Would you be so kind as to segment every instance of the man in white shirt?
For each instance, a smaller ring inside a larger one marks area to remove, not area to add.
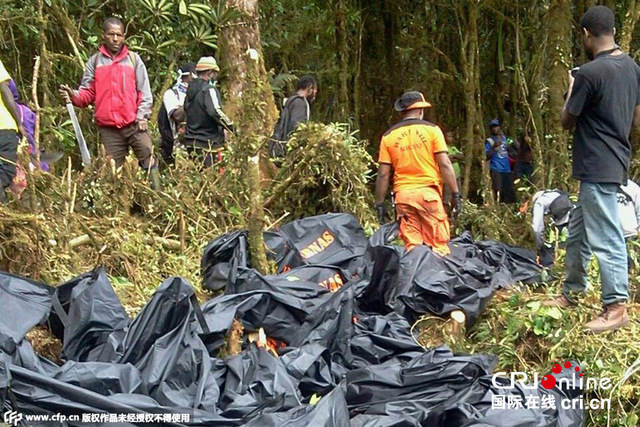
[[[544,268],[553,265],[555,256],[555,251],[553,246],[545,242],[545,225],[544,216],[550,215],[553,224],[560,234],[563,228],[567,226],[569,222],[571,212],[574,206],[566,192],[559,190],[548,190],[536,192],[532,199],[533,204],[532,225],[540,259],[540,263]]]
[[[545,242],[545,225],[544,216],[550,215],[554,226],[560,231],[568,224],[573,205],[566,193],[558,190],[538,191],[533,197],[533,206],[532,227],[536,240],[541,266],[546,267],[553,265],[555,254],[554,248]],[[633,180],[628,180],[626,184],[619,187],[617,197],[618,213],[625,240],[638,236],[640,232],[640,187]],[[628,267],[632,262],[628,256]]]
[[[625,239],[637,236],[639,232],[640,222],[640,188],[633,180],[627,180],[626,185],[620,186],[617,195],[618,211]]]
[[[163,96],[163,104],[158,114],[158,125],[161,136],[161,150],[164,161],[168,164],[173,164],[173,151],[176,144],[182,127],[186,126],[186,115],[183,107],[186,94],[189,83],[196,77],[195,70],[195,65],[192,61],[182,65],[178,71],[178,78],[174,86],[166,91]]]

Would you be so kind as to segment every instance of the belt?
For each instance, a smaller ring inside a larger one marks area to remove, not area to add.
[[[223,151],[226,147],[226,142],[218,142],[211,140],[206,140],[206,141],[195,139],[185,139],[185,146],[189,147],[190,146],[198,148],[208,149],[215,152]],[[212,147],[216,145],[218,147]]]

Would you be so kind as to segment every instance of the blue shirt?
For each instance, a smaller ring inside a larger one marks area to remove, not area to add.
[[[490,170],[492,171],[506,173],[511,172],[507,148],[507,138],[503,135],[498,136],[490,136],[485,142],[485,154],[488,155],[492,150],[493,145],[496,141],[500,141],[500,145],[498,151],[494,151],[490,159]]]

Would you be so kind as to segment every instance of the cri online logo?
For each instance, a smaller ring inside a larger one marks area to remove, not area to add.
[[[543,376],[541,383],[542,387],[549,390],[555,387],[557,383],[557,379],[551,374]],[[552,368],[552,372],[555,374],[559,374],[562,372],[562,368],[560,364],[555,364]],[[570,370],[572,366],[571,362],[568,361],[564,363],[564,367]],[[576,366],[574,370],[577,374],[580,370],[580,367]],[[579,377],[583,377],[583,373],[579,373]]]
[[[524,372],[512,372],[508,374],[505,372],[497,372],[492,377],[492,385],[498,389],[513,389],[517,383],[524,389],[537,389],[539,384],[545,389],[550,390],[559,385],[574,389],[610,389],[612,385],[611,379],[604,377],[599,380],[591,378],[584,379],[579,366],[573,366],[571,362],[567,361],[562,364],[557,364],[553,365],[552,370],[553,374],[544,375],[539,382],[539,374],[534,372],[531,379],[533,383],[529,384],[530,376]],[[570,376],[566,374],[559,380],[554,376],[562,373],[563,367],[570,372]],[[505,386],[505,377],[509,380]],[[500,377],[501,381],[497,381]]]

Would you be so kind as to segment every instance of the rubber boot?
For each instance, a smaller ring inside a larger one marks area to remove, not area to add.
[[[156,191],[160,191],[161,189],[160,179],[159,175],[159,171],[157,167],[149,170],[150,184],[151,188]]]

